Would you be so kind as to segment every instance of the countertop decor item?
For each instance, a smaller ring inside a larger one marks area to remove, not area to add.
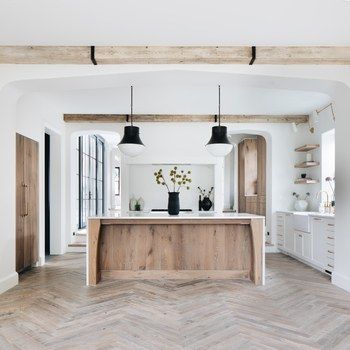
[[[124,127],[124,135],[122,139],[118,145],[118,147],[123,154],[130,157],[134,157],[138,155],[143,151],[145,147],[140,138],[139,133],[139,127],[133,126],[133,86],[131,86],[131,106],[130,121],[131,125]],[[127,118],[127,123],[129,120],[129,118]]]
[[[231,152],[233,146],[228,139],[227,134],[227,126],[221,126],[221,88],[219,84],[218,88],[219,90],[218,117],[215,116],[215,122],[218,118],[218,126],[212,127],[212,135],[209,141],[206,146],[207,150],[214,156],[221,157],[225,156]]]
[[[198,186],[199,192],[200,190],[199,203],[199,210],[209,211],[212,207],[212,202],[210,199],[210,197],[214,188],[215,187],[211,187],[211,188],[207,193],[206,190]],[[203,196],[203,199],[201,199],[201,196]]]
[[[178,215],[180,211],[179,193],[182,188],[190,189],[189,185],[192,181],[190,177],[191,171],[178,170],[178,166],[176,166],[170,171],[169,175],[171,183],[173,184],[169,186],[165,179],[163,175],[163,170],[161,169],[154,173],[155,179],[157,184],[162,185],[166,187],[168,191],[168,213],[171,215]]]
[[[301,212],[307,211],[308,205],[307,199],[310,195],[310,193],[308,191],[306,194],[304,198],[305,199],[301,199],[299,194],[295,192],[293,192],[293,196],[296,197],[297,200],[295,201],[294,206],[295,210]]]
[[[134,194],[130,200],[129,205],[129,210],[132,211],[142,211],[144,210],[144,206],[145,204],[143,198],[141,197],[137,199],[136,200]]]

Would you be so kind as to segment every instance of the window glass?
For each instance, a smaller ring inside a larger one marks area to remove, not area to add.
[[[78,192],[78,216],[77,220],[79,228],[85,228],[87,223],[87,219],[89,215],[93,216],[97,214],[103,215],[104,209],[104,142],[102,138],[97,135],[86,135],[78,138],[77,146]],[[82,161],[79,168],[79,158]]]

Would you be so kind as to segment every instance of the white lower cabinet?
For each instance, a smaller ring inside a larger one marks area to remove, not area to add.
[[[303,257],[308,260],[312,260],[312,237],[311,233],[303,233]]]
[[[311,228],[313,252],[312,257],[313,263],[317,266],[323,269],[326,265],[326,238],[325,223],[325,219],[316,217],[311,217]]]
[[[277,245],[279,250],[297,258],[310,265],[328,273],[334,271],[334,257],[335,235],[335,222],[334,218],[329,218],[314,216],[309,216],[310,224],[310,232],[299,231],[294,229],[294,217],[293,213],[283,213],[279,212],[277,215]]]
[[[285,236],[284,234],[285,248],[286,250],[292,252],[294,251],[294,245],[295,241],[294,232],[294,227],[293,214],[287,213],[285,215]]]
[[[303,253],[303,233],[299,231],[295,231],[294,236],[295,234],[295,247],[294,252],[301,257],[302,257]]]

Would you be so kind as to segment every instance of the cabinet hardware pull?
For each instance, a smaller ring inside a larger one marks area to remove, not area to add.
[[[329,224],[328,222],[328,226],[334,227],[336,225],[332,224]]]
[[[318,221],[322,221],[322,219],[318,218],[313,218],[313,220]]]
[[[326,237],[329,239],[334,240],[334,237],[328,236]]]
[[[332,268],[335,267],[329,264],[326,265]]]
[[[327,250],[328,253],[334,254],[334,252],[333,251]]]
[[[23,199],[24,209],[24,213],[20,216],[24,217],[28,216],[28,202],[27,197],[28,185],[27,185],[24,183],[22,183],[22,187],[24,192]]]

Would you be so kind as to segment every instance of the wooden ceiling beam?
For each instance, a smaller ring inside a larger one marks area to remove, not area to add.
[[[222,115],[220,120],[224,123],[293,123],[300,124],[308,122],[308,115]],[[182,115],[154,114],[137,114],[133,116],[134,123],[153,122],[181,123],[196,122],[215,122],[215,115]],[[125,123],[127,119],[128,115],[124,114],[64,114],[63,118],[66,123]]]
[[[0,64],[92,64],[95,58],[97,65],[112,64],[248,64],[252,61],[253,50],[251,46],[98,46],[94,47],[88,46],[0,46]],[[256,46],[254,64],[272,64],[276,65],[283,64],[319,64],[350,65],[350,46]],[[91,48],[95,48],[92,55]]]

